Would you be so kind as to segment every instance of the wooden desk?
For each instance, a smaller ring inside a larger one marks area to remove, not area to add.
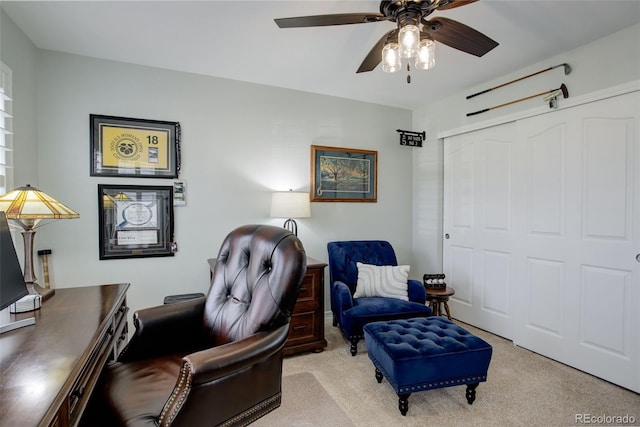
[[[0,426],[74,426],[78,423],[105,363],[117,357],[127,341],[127,316],[126,295],[129,284],[112,284],[108,285],[75,288],[57,289],[55,295],[47,300],[36,313],[36,324],[0,335]]]

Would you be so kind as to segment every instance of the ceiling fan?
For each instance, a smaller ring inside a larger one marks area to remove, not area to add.
[[[400,70],[401,58],[417,58],[415,66],[420,69],[428,69],[434,65],[434,40],[461,51],[480,57],[496,47],[498,43],[475,29],[449,18],[437,17],[427,21],[427,17],[435,11],[447,10],[471,4],[479,0],[382,0],[380,4],[380,13],[348,13],[284,18],[274,19],[279,28],[311,27],[367,23],[388,21],[397,23],[397,27],[384,34],[368,53],[356,73],[372,71],[379,63],[383,61],[383,71],[392,72]]]

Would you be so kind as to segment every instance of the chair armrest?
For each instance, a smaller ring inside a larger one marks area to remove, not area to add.
[[[260,362],[273,360],[278,368],[274,372],[281,378],[282,357],[284,345],[288,336],[289,322],[273,331],[260,332],[247,338],[194,353],[184,357],[178,382],[166,402],[157,421],[158,426],[181,425],[193,425],[191,420],[195,414],[199,417],[211,410],[226,400],[219,396],[225,393],[225,389],[252,386],[252,382],[256,380],[256,368]],[[267,372],[261,371],[257,381],[276,381]],[[217,425],[220,420],[215,420],[215,414],[209,422]],[[255,386],[260,388],[265,384]]]
[[[412,279],[408,279],[408,295],[409,301],[418,302],[416,303],[425,304],[426,302],[426,291],[422,282]]]
[[[259,332],[247,338],[197,352],[184,357],[184,363],[188,365],[192,379],[192,384],[201,384],[210,382],[226,376],[232,375],[243,370],[248,367],[254,365],[259,361],[269,358],[283,348],[288,335],[289,323],[274,330]]]
[[[119,357],[119,361],[126,362],[177,353],[189,353],[201,349],[204,344],[203,329],[203,317],[205,302],[205,296],[196,299],[139,310],[134,313],[133,318],[135,329],[131,339]]]
[[[341,313],[353,307],[353,298],[350,290],[348,286],[344,283],[340,281],[335,281],[332,285],[332,298],[334,302],[337,312]]]

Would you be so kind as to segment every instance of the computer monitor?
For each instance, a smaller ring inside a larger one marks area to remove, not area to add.
[[[35,323],[35,317],[30,318],[17,321],[12,321],[9,311],[9,306],[29,294],[15,249],[5,213],[4,211],[0,211],[0,334],[17,328],[30,325]]]

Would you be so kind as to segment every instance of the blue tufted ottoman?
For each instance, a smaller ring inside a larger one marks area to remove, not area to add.
[[[385,376],[399,397],[399,408],[402,415],[406,415],[408,408],[408,397],[414,392],[466,384],[466,398],[470,405],[475,399],[475,390],[479,383],[486,381],[487,373],[492,353],[491,345],[445,318],[434,317],[374,322],[364,326],[364,336],[368,353],[375,367],[375,375],[379,384]]]

